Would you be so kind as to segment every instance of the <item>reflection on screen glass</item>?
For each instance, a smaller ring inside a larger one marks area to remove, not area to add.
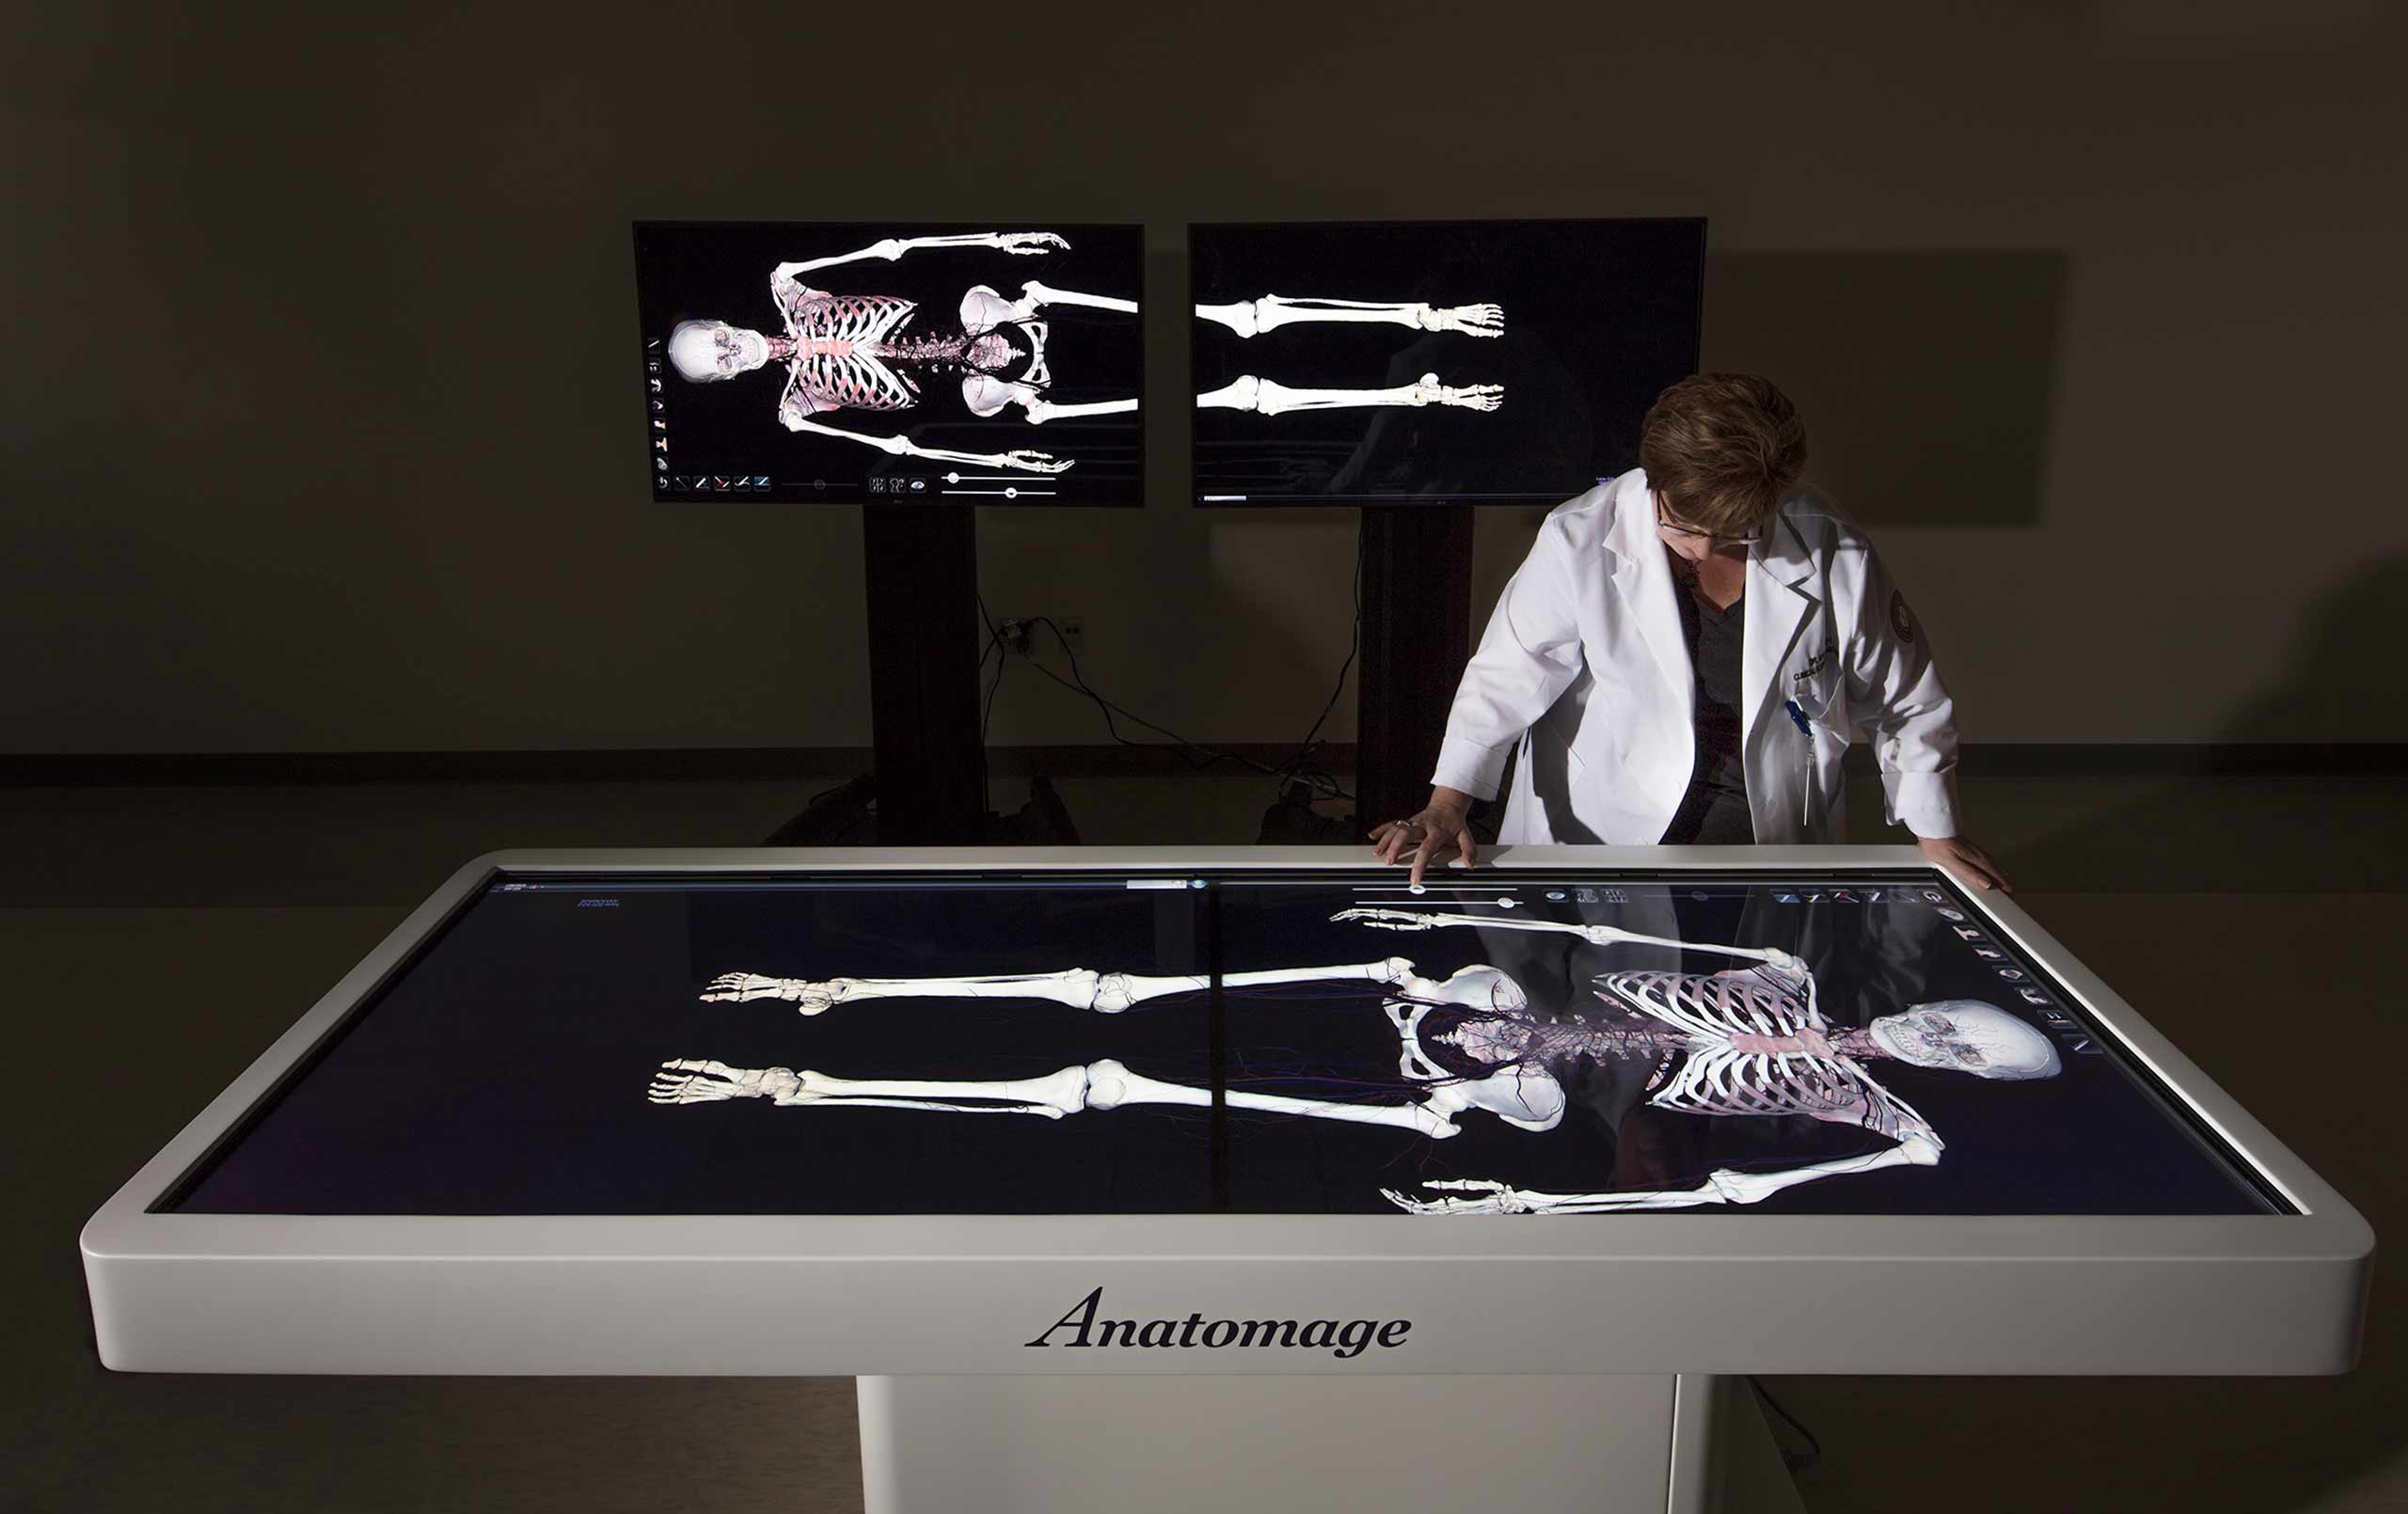
[[[487,887],[161,1206],[205,1212],[560,1214],[1323,1212],[1534,1217],[1658,1213],[2208,1214],[2265,1212],[2277,1206],[2062,990],[1938,876],[1514,872],[1407,889],[1391,874],[1208,874],[1187,876],[505,877]]]

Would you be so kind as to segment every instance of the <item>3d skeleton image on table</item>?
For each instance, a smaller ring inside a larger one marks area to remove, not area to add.
[[[1224,990],[1356,982],[1373,995],[1401,1039],[1397,1097],[1384,1102],[1322,1100],[1230,1089],[1221,1096],[1229,1111],[1390,1127],[1440,1140],[1459,1133],[1459,1117],[1482,1113],[1529,1131],[1554,1130],[1566,1113],[1565,1083],[1583,1062],[1653,1065],[1646,1103],[1675,1113],[1721,1117],[1798,1116],[1864,1128],[1891,1143],[1881,1150],[1769,1172],[1713,1171],[1694,1189],[1539,1192],[1490,1178],[1432,1178],[1418,1194],[1383,1189],[1387,1200],[1412,1213],[1593,1213],[1755,1202],[1795,1185],[1841,1175],[1939,1163],[1945,1143],[1927,1120],[1877,1080],[1866,1065],[1890,1060],[2003,1080],[2054,1077],[2062,1065],[2051,1039],[2008,1012],[1972,999],[1917,1003],[1854,1028],[1833,1027],[1817,1008],[1815,979],[1799,959],[1778,949],[1684,941],[1592,924],[1406,908],[1355,907],[1331,918],[1387,931],[1423,931],[1450,926],[1569,934],[1595,946],[1643,946],[1716,954],[1753,964],[1711,974],[1619,970],[1594,978],[1595,1006],[1539,1006],[1500,969],[1477,964],[1432,980],[1406,958],[1222,973]],[[757,1097],[798,1109],[884,1108],[958,1114],[1016,1113],[1053,1119],[1129,1106],[1211,1107],[1212,1090],[1153,1079],[1109,1059],[1068,1066],[1043,1077],[1000,1080],[858,1080],[784,1067],[740,1068],[707,1059],[667,1060],[649,1085],[652,1103],[676,1105]],[[1047,973],[972,977],[798,980],[731,971],[711,981],[704,1001],[791,1002],[805,1016],[887,998],[1027,999],[1110,1015],[1214,986],[1206,976],[1141,976],[1083,968]]]
[[[787,430],[855,441],[894,455],[1043,473],[1065,472],[1075,461],[1027,448],[987,453],[921,446],[903,435],[851,431],[818,418],[848,411],[893,414],[915,408],[921,397],[921,373],[958,371],[963,402],[972,415],[988,419],[1018,405],[1028,422],[1136,411],[1137,398],[1064,403],[1049,397],[1055,384],[1045,354],[1051,327],[1041,313],[1051,308],[1085,308],[1134,315],[1135,300],[1023,282],[1017,300],[979,283],[962,294],[956,329],[914,332],[918,302],[886,293],[832,293],[802,282],[798,275],[929,248],[980,249],[1022,257],[1069,250],[1068,239],[1051,231],[1019,231],[888,238],[842,255],[776,264],[769,287],[783,327],[775,336],[718,320],[684,320],[670,334],[667,354],[684,379],[696,382],[724,381],[780,362],[787,374],[776,417]],[[1196,306],[1196,315],[1246,337],[1300,323],[1389,323],[1421,330],[1493,338],[1503,331],[1503,309],[1491,303],[1441,308],[1423,304],[1269,296],[1246,303]],[[1432,372],[1416,384],[1371,389],[1292,388],[1248,374],[1196,400],[1198,406],[1278,415],[1289,411],[1355,406],[1447,406],[1492,412],[1503,402],[1501,386],[1447,386]]]
[[[2363,1218],[2009,898],[1965,895],[1910,848],[1754,848],[1744,858],[1529,846],[1423,888],[1339,849],[1243,847],[499,853],[466,864],[125,1181],[80,1238],[99,1361],[120,1372],[856,1378],[862,1506],[872,1514],[1227,1514],[1233,1509],[1591,1509],[1602,1514],[1793,1514],[1802,1506],[1743,1374],[2336,1374],[2356,1360],[2374,1240]],[[808,1503],[850,1490],[772,1469]]]

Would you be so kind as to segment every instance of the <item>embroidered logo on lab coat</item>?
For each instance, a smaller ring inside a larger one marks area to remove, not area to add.
[[[1911,644],[1915,639],[1915,627],[1901,591],[1893,591],[1890,604],[1890,618],[1893,629],[1902,641]]]

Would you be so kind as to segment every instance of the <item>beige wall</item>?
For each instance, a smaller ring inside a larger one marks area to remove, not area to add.
[[[1148,222],[1154,491],[1144,511],[985,515],[981,572],[994,611],[1083,616],[1091,679],[1120,702],[1202,740],[1275,741],[1302,734],[1347,648],[1352,516],[1196,513],[1184,506],[1180,226],[1187,219],[1703,213],[1711,218],[1706,358],[1771,371],[1800,399],[1825,479],[1870,523],[1938,641],[1974,741],[2408,740],[2385,607],[2408,593],[2396,406],[2408,332],[2408,120],[2397,85],[2403,29],[2381,6],[2295,0],[2278,8],[2161,4],[1960,8],[1615,8],[1214,6],[1159,20],[1148,7],[728,7],[724,21],[665,20],[662,6],[396,8],[358,25],[232,18],[216,8],[55,7],[13,17],[0,100],[9,364],[0,371],[0,751],[123,752],[828,745],[867,740],[858,517],[847,509],[653,506],[632,417],[632,217]],[[1000,743],[1101,740],[1091,708],[1022,672],[997,707]],[[1482,519],[1480,613],[1518,555],[1533,513]]]

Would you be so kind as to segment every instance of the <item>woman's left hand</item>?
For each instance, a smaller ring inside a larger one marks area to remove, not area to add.
[[[1981,848],[1961,837],[1939,838],[1919,838],[1917,846],[1925,856],[1977,889],[1986,891],[1994,887],[2007,893],[2015,891],[2003,872]]]

